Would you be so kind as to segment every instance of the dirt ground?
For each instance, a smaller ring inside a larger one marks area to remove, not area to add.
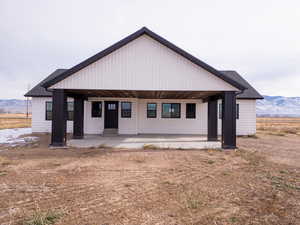
[[[235,151],[201,150],[160,150],[90,149],[47,149],[49,136],[43,134],[38,145],[0,151],[0,224],[23,224],[34,212],[54,210],[61,212],[62,217],[55,223],[61,225],[79,224],[84,225],[113,225],[117,224],[142,225],[225,225],[229,224],[256,225],[273,224],[300,225],[300,136],[296,134],[270,134],[268,129],[259,129],[256,136],[238,138],[239,149]]]
[[[0,114],[0,129],[18,128],[32,127],[31,126],[31,115],[29,115],[27,119],[26,114],[12,114],[2,113],[4,114]]]

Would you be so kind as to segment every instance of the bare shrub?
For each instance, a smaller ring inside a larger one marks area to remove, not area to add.
[[[148,149],[158,149],[158,147],[152,144],[144,144],[143,147],[143,149],[147,150]]]
[[[39,210],[36,210],[30,217],[30,218],[25,220],[23,224],[24,225],[48,225],[55,224],[63,215],[64,214],[60,211],[54,210],[49,210],[45,212],[43,212]]]
[[[1,157],[0,155],[0,165],[3,166],[7,166],[11,164],[11,161],[8,159],[4,157]]]

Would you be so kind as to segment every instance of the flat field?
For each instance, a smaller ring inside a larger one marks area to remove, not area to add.
[[[26,116],[26,114],[0,114],[0,129],[18,128],[32,127],[31,126],[31,116],[30,114],[28,119]]]
[[[38,217],[48,218],[44,224],[49,224],[53,220],[55,224],[66,225],[81,224],[86,225],[103,224],[110,225],[138,225],[142,224],[149,225],[155,224],[164,225],[242,225],[300,225],[300,134],[285,131],[286,126],[299,128],[299,119],[292,120],[258,119],[258,132],[256,136],[238,137],[239,149],[234,151],[200,150],[176,150],[144,149],[136,150],[95,148],[91,149],[48,149],[49,135],[41,135],[38,145],[0,151],[0,224],[36,224]]]

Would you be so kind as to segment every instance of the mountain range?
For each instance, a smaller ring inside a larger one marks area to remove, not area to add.
[[[0,99],[0,113],[26,113],[26,107],[27,103],[26,100],[14,99]],[[29,112],[31,112],[31,102],[29,99],[28,103],[29,107]]]
[[[264,99],[262,100],[258,100],[256,106],[257,115],[260,116],[273,116],[292,117],[300,117],[300,97],[293,97],[275,96],[271,96],[263,95]]]
[[[300,97],[294,97],[274,96],[270,96],[264,95],[264,100],[258,100],[256,106],[258,116],[278,116],[285,117],[283,116],[290,117],[300,117]],[[26,113],[26,100],[12,99],[0,99],[0,113],[6,112],[13,113]],[[31,102],[29,99],[29,113],[31,110]]]

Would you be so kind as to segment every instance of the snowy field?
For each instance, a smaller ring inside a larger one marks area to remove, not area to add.
[[[0,130],[0,145],[6,145],[13,146],[20,145],[37,141],[38,137],[29,136],[23,137],[19,137],[22,135],[30,134],[32,133],[32,129],[30,128],[15,128],[13,129],[6,129]]]

